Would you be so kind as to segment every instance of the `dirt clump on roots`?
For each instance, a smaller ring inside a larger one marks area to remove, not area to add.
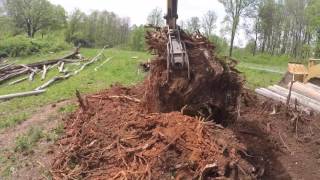
[[[235,68],[236,62],[231,60],[227,61],[219,59],[214,53],[215,46],[199,33],[195,33],[191,35],[181,32],[181,39],[186,45],[190,63],[190,70],[191,76],[188,80],[188,73],[187,69],[183,70],[176,70],[168,72],[167,65],[167,59],[166,45],[167,39],[166,30],[162,29],[155,31],[149,31],[146,36],[147,42],[150,51],[156,55],[150,66],[150,71],[149,76],[145,79],[146,93],[144,99],[144,107],[150,112],[166,112],[179,111],[183,108],[184,114],[195,116],[202,116],[220,123],[228,123],[222,121],[231,120],[237,109],[239,97],[243,86],[243,80],[239,73]],[[168,73],[170,73],[170,79],[167,78]]]
[[[141,90],[137,88],[130,89],[117,86],[100,93],[85,97],[87,103],[85,111],[82,107],[65,121],[66,127],[65,136],[58,141],[55,160],[52,171],[54,179],[173,179],[190,179],[195,178],[199,179],[228,177],[233,179],[242,178],[255,178],[255,167],[240,156],[245,150],[244,146],[236,141],[232,132],[212,122],[206,122],[201,118],[195,118],[183,115],[179,112],[146,114],[139,99],[142,98]]]

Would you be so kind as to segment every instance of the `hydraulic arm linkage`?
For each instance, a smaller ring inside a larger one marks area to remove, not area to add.
[[[180,32],[180,28],[177,24],[178,15],[177,12],[178,0],[167,0],[167,14],[165,17],[168,30],[167,34],[168,38],[167,49],[167,60],[168,78],[168,82],[170,78],[170,73],[171,71],[180,70],[186,69],[188,73],[188,79],[190,79],[190,67],[188,54],[187,52],[185,43],[181,41]]]

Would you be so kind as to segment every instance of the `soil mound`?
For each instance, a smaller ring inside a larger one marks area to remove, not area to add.
[[[227,122],[237,109],[239,102],[243,81],[234,67],[236,63],[223,61],[215,57],[213,52],[214,46],[199,33],[192,35],[181,33],[181,38],[186,44],[189,56],[191,69],[191,78],[187,79],[187,71],[178,71],[170,72],[171,79],[167,82],[166,53],[166,30],[159,29],[148,33],[146,39],[151,51],[157,55],[150,65],[150,74],[142,85],[130,88],[124,88],[120,86],[115,86],[101,93],[83,98],[77,93],[81,108],[66,121],[66,135],[60,140],[52,172],[55,179],[190,179],[224,178],[239,179],[257,178],[258,170],[240,155],[245,151],[244,146],[238,143],[232,132],[220,126],[206,120],[213,119],[221,123]],[[182,114],[187,114],[192,116],[186,116]]]
[[[232,132],[212,123],[204,122],[202,118],[194,118],[175,112],[165,114],[161,113],[146,114],[139,99],[142,95],[136,93],[141,91],[136,88],[130,89],[117,86],[104,92],[84,98],[86,106],[80,109],[65,121],[66,135],[58,143],[58,147],[52,172],[54,179],[173,179],[191,179],[196,178],[201,179],[223,177],[235,179],[239,178],[255,178],[254,173],[255,169],[251,164],[241,157],[240,153],[245,151],[242,145],[237,142]]]
[[[199,33],[195,33],[191,36],[181,31],[181,41],[185,42],[189,57],[191,78],[189,80],[187,70],[177,70],[168,72],[167,67],[167,58],[166,45],[167,39],[166,30],[162,29],[148,32],[146,36],[147,42],[150,51],[157,55],[150,65],[150,73],[145,82],[146,92],[144,99],[144,107],[150,112],[165,112],[179,111],[183,108],[184,114],[195,116],[200,116],[215,120],[220,123],[229,119],[233,119],[229,117],[236,111],[243,83],[243,80],[235,68],[236,62],[230,60],[229,62],[218,59],[214,53],[214,45],[209,42],[206,38]],[[167,79],[167,73],[170,73],[170,80]]]

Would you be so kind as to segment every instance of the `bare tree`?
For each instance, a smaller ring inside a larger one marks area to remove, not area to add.
[[[186,28],[186,24],[185,21],[181,20],[178,22],[178,26],[179,25],[181,29],[185,29]]]
[[[229,52],[229,56],[232,56],[233,50],[234,41],[235,37],[237,31],[241,16],[246,15],[247,11],[249,11],[252,6],[255,2],[255,0],[219,0],[219,2],[223,4],[225,8],[225,10],[227,14],[225,19],[229,21],[232,24],[231,29],[230,48]]]
[[[187,23],[187,30],[190,32],[194,32],[200,29],[201,27],[200,23],[200,19],[197,17],[191,17]]]
[[[217,18],[217,16],[215,12],[211,10],[208,11],[208,12],[204,14],[202,22],[202,27],[204,30],[207,37],[209,37],[212,33],[212,32],[216,26],[215,25]]]
[[[162,9],[161,9],[157,7],[158,8],[153,9],[148,16],[147,20],[147,24],[155,26],[163,26],[164,22],[163,14]]]

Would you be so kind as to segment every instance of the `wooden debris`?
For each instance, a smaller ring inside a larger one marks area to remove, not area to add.
[[[37,73],[33,71],[33,73],[32,71],[29,77],[29,81],[33,81],[36,74]]]
[[[47,90],[43,89],[45,90],[38,90],[26,92],[12,94],[4,95],[0,96],[0,100],[8,100],[14,98],[20,97],[24,97],[28,96],[37,95],[45,92]]]
[[[79,73],[87,66],[95,62],[100,59],[100,58],[103,54],[103,53],[106,48],[106,46],[97,54],[99,55],[97,55],[90,61],[82,65],[81,68],[75,71],[74,74],[75,75]]]
[[[43,70],[41,78],[41,80],[44,80],[46,77],[47,71],[48,69],[46,65],[43,65]]]
[[[9,83],[8,85],[10,86],[24,81],[28,79],[28,75],[27,77],[22,78],[15,81]]]
[[[76,96],[78,100],[80,106],[83,111],[86,111],[88,108],[88,103],[84,101],[84,100],[81,96],[80,92],[77,90],[76,91]]]
[[[24,65],[17,65],[9,64],[4,66],[0,68],[0,84],[4,83],[4,82],[21,75],[28,74],[33,72],[37,72],[37,69],[41,69],[45,65],[47,66],[56,64],[59,62],[70,63],[79,62],[79,60],[75,60],[77,61],[73,60],[78,58],[77,54],[79,54],[79,50],[78,47],[75,51],[70,54],[59,59],[49,60],[35,63]]]
[[[66,64],[62,61],[58,69],[59,69],[59,72],[62,73],[64,68],[64,64]]]
[[[320,102],[320,92],[313,89],[314,88],[309,88],[309,87],[299,82],[295,82],[292,87],[293,90],[299,93],[303,94],[308,97],[312,99],[314,99]]]
[[[61,76],[57,76],[48,81],[42,85],[35,89],[36,91],[44,89],[48,87],[55,82],[67,79],[73,75],[71,74],[66,74],[68,75]]]
[[[113,57],[106,59],[105,61],[96,67],[95,68],[95,69],[93,70],[98,71],[99,67],[100,68],[105,64],[111,60],[112,60]]]

